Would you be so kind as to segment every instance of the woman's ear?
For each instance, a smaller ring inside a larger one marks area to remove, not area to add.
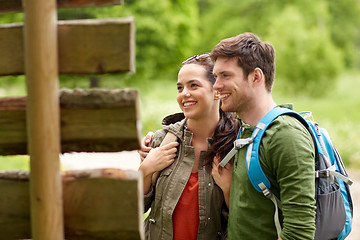
[[[220,98],[220,92],[215,90],[214,93],[214,100],[219,100]]]

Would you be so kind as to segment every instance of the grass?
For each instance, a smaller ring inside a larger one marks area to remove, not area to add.
[[[294,103],[295,111],[311,111],[315,121],[328,130],[334,144],[340,153],[347,167],[360,168],[360,123],[360,99],[358,96],[358,89],[360,89],[360,72],[351,72],[345,74],[340,77],[335,88],[325,96],[320,96],[316,98],[311,98],[307,96],[288,96],[278,93],[275,86],[273,92],[274,100],[278,103]],[[174,78],[173,80],[153,81],[146,81],[146,84],[131,87],[139,90],[140,94],[140,114],[143,136],[149,131],[154,131],[161,128],[161,121],[166,115],[180,111],[176,101],[176,82]],[[21,169],[29,169],[28,156],[8,156],[4,157],[0,157],[0,170]]]

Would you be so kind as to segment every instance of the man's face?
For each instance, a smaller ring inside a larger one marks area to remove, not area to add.
[[[214,89],[220,92],[220,96],[222,101],[222,107],[223,111],[230,112],[236,112],[241,118],[241,113],[245,111],[249,106],[251,92],[249,88],[249,84],[248,77],[245,77],[243,70],[237,63],[237,58],[224,58],[222,57],[217,59],[215,63],[213,72],[216,78],[216,81],[214,85]]]

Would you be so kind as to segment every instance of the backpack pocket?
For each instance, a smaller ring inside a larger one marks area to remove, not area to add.
[[[333,239],[337,239],[337,237],[342,231],[344,227],[346,220],[346,214],[344,205],[339,186],[337,182],[331,185],[331,191],[324,193],[318,193],[317,198],[316,221],[316,225],[315,240]]]

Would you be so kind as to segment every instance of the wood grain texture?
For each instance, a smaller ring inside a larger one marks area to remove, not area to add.
[[[64,240],[63,212],[62,207],[62,194],[60,172],[60,135],[58,85],[57,28],[57,12],[55,0],[33,0],[31,1],[25,1],[24,11],[25,9],[24,45],[25,67],[27,87],[27,107],[26,116],[27,138],[27,146],[31,161],[30,168],[30,188],[31,222],[32,239],[43,240]]]
[[[141,131],[138,125],[139,121],[138,108],[138,93],[136,90],[124,89],[123,90],[117,89],[108,90],[102,89],[96,89],[92,90],[63,90],[59,92],[60,109],[61,152],[114,152],[139,149],[139,144],[141,137]],[[13,97],[9,98],[0,98],[0,155],[27,154],[26,103],[26,97]]]
[[[135,72],[135,27],[134,18],[128,17],[126,18],[74,20],[58,21],[58,66],[60,74],[97,74],[127,72]],[[24,55],[23,23],[13,23],[0,25],[0,52],[2,57],[0,59],[0,75],[18,75],[25,74]]]
[[[73,8],[82,7],[101,6],[118,5],[122,4],[123,0],[57,0],[57,8]],[[22,0],[5,0],[0,0],[0,13],[18,12],[22,12],[23,11]],[[30,0],[23,0],[24,1],[32,1]]]
[[[144,239],[143,220],[143,198],[141,193],[142,185],[142,179],[141,172],[131,170],[109,169],[91,169],[93,170],[75,171],[69,171],[62,173],[62,177],[64,212],[65,238],[73,240],[78,239],[86,240],[93,239],[103,240],[124,239]],[[5,172],[0,172],[0,190],[2,193],[0,196],[0,239],[22,239],[31,237],[30,220],[29,189],[29,173],[22,171],[9,171]]]
[[[30,204],[29,179],[29,172],[13,171],[10,172],[0,172],[0,190],[2,193],[0,196],[0,240],[14,239],[18,239],[31,238],[30,211]]]

